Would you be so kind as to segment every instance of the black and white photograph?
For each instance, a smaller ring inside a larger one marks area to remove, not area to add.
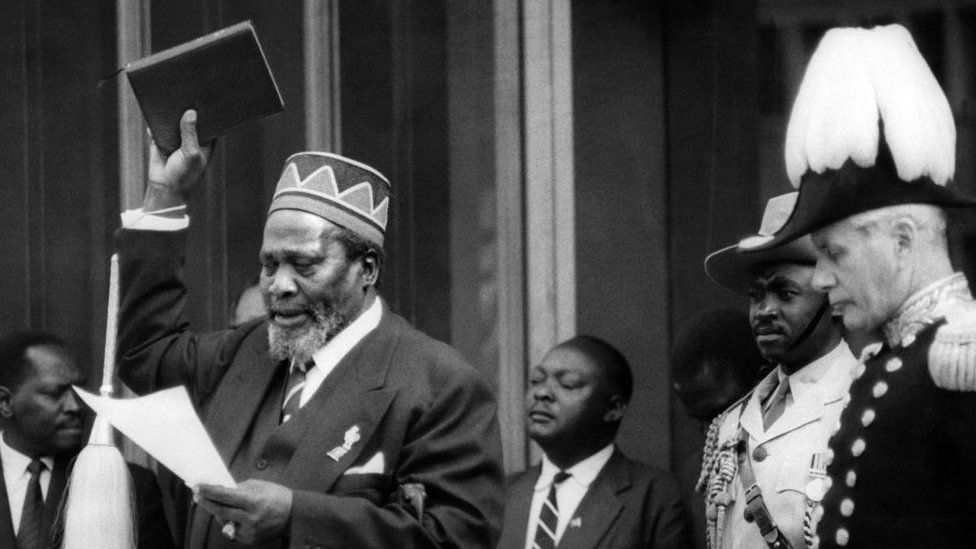
[[[0,416],[0,549],[836,549],[968,549],[976,542],[976,0],[2,0],[0,9]]]

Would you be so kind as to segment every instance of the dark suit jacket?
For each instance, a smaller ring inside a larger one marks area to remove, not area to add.
[[[420,333],[395,314],[385,310],[381,324],[364,338],[336,367],[302,411],[310,421],[276,427],[274,438],[281,443],[260,448],[244,477],[268,479],[293,489],[294,497],[287,539],[296,546],[337,547],[494,547],[502,514],[503,479],[500,442],[493,395],[485,382],[453,349]],[[121,230],[118,235],[123,293],[120,323],[120,375],[138,394],[182,384],[188,389],[213,440],[228,464],[245,448],[251,452],[255,443],[247,438],[268,398],[279,401],[282,395],[269,390],[286,365],[273,362],[268,355],[266,321],[258,320],[228,331],[204,335],[190,333],[182,312],[187,293],[179,274],[183,261],[184,231],[173,233]],[[418,520],[412,505],[400,503],[394,495],[404,483],[420,483],[427,493],[425,512]],[[380,474],[344,474],[349,468],[362,465],[381,452],[386,465]],[[359,427],[359,440],[338,461],[327,454],[341,445],[352,426]],[[191,516],[190,535],[210,519],[200,509]]]
[[[675,482],[670,474],[629,459],[616,449],[610,459],[590,486],[572,518],[580,518],[580,527],[568,526],[558,544],[558,549],[629,549],[633,548],[688,549],[691,545],[686,515]],[[528,518],[535,484],[541,471],[541,465],[511,476],[508,485],[505,516],[499,549],[524,549]]]
[[[136,500],[136,508],[138,515],[138,549],[173,549],[173,544],[168,525],[163,511],[160,489],[152,472],[140,466],[129,464]],[[61,503],[64,498],[71,463],[71,459],[65,458],[56,460],[45,500],[44,511],[44,523],[54,525]],[[6,487],[3,477],[3,465],[0,461],[0,548],[16,548],[16,541]]]
[[[150,470],[138,465],[130,463],[129,467],[136,499],[136,508],[138,516],[138,549],[171,549],[175,547],[170,526],[165,513],[161,491],[155,474]]]
[[[44,507],[44,524],[54,524],[61,500],[61,496],[65,489],[67,481],[69,459],[57,459],[53,468]],[[0,461],[0,547],[7,548],[16,548],[16,542],[7,491],[6,484],[3,479],[3,465]]]

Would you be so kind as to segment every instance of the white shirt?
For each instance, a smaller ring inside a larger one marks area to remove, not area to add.
[[[185,229],[189,226],[189,218],[185,213],[186,209],[184,204],[176,207],[152,212],[145,212],[142,208],[127,210],[121,214],[122,226],[127,229],[143,230],[174,231]],[[156,214],[161,214],[166,212],[179,213],[182,215],[177,218],[164,217]]]
[[[306,372],[304,385],[299,403],[299,408],[303,407],[311,398],[325,379],[342,359],[364,338],[378,326],[382,318],[384,308],[380,298],[376,297],[372,305],[345,328],[337,334],[321,348],[312,355],[315,365]]]
[[[614,450],[614,445],[610,444],[599,451],[566,470],[571,476],[556,487],[558,518],[555,541],[558,544],[576,510],[592,483],[609,460]],[[539,478],[535,486],[529,513],[525,544],[525,549],[531,549],[533,545],[540,512],[552,485],[554,476],[561,470],[544,455]]]
[[[30,474],[27,469],[32,459],[7,445],[0,434],[0,463],[2,463],[4,480],[7,494],[15,536],[18,532],[24,503],[30,479]],[[40,474],[40,481],[42,497],[46,498],[54,462],[52,457],[42,457],[41,460],[45,466]]]

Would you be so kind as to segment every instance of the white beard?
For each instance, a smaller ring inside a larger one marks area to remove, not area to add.
[[[340,312],[333,310],[326,310],[325,305],[319,304],[315,306],[312,323],[293,329],[281,328],[272,321],[268,326],[269,353],[274,360],[279,361],[287,359],[299,364],[307,362],[313,354],[345,328],[349,323],[348,318]]]

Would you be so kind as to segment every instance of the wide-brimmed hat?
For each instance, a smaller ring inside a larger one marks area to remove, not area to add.
[[[812,56],[791,113],[784,150],[789,181],[800,189],[793,213],[775,236],[753,250],[762,251],[811,233],[859,213],[902,204],[928,204],[944,208],[976,206],[976,199],[948,188],[954,175],[956,130],[950,105],[908,31],[898,24],[870,29],[850,28],[828,30]]]
[[[704,263],[706,273],[716,283],[738,294],[747,295],[756,269],[762,265],[783,262],[792,262],[813,265],[816,260],[815,250],[809,236],[805,236],[773,247],[764,247],[770,242],[787,221],[797,201],[798,193],[792,192],[771,198],[767,203],[758,233],[742,240],[738,243],[718,250],[708,255]],[[765,248],[760,252],[753,252],[760,247]]]

